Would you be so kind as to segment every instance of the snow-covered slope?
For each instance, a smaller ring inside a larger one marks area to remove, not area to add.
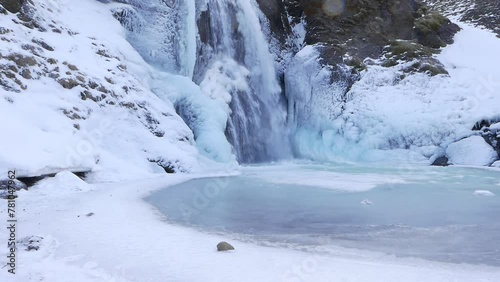
[[[19,174],[31,175],[41,171],[52,171],[62,168],[79,168],[106,172],[108,180],[112,174],[122,177],[135,177],[163,171],[157,164],[176,171],[188,171],[196,168],[198,161],[198,151],[194,145],[193,134],[178,115],[169,99],[161,99],[152,92],[152,73],[159,74],[148,65],[127,41],[123,27],[113,17],[109,6],[94,0],[71,1],[67,0],[41,0],[26,4],[23,13],[0,15],[0,69],[0,130],[5,138],[0,141],[0,167],[17,169]],[[173,91],[185,86],[172,85],[169,89]],[[165,85],[169,85],[168,81],[161,81]]]

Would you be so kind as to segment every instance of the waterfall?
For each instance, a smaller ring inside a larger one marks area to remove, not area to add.
[[[226,133],[227,138],[231,143],[240,162],[258,162],[274,160],[286,157],[290,154],[286,129],[286,106],[278,80],[273,57],[270,52],[268,40],[262,31],[261,21],[263,17],[255,0],[206,0],[199,8],[197,19],[199,38],[198,57],[194,79],[210,97],[223,99],[229,103],[230,111]]]
[[[181,115],[194,132],[196,139],[199,131],[203,131],[206,137],[206,130],[200,129],[201,122],[196,120],[202,117],[209,118],[206,113],[212,111],[225,111],[227,115],[225,131],[213,133],[216,135],[225,134],[239,162],[250,163],[277,160],[291,156],[286,123],[286,113],[287,105],[278,80],[274,58],[270,51],[269,40],[262,30],[267,20],[254,0],[157,0],[149,1],[129,0],[136,12],[128,34],[129,41],[149,63],[162,71],[187,77],[199,86],[201,95],[205,95],[221,106],[217,110],[208,106],[199,113],[199,105],[194,106],[192,96],[188,99],[179,98],[173,103],[191,103],[175,106],[179,109],[185,109]],[[203,151],[210,151],[207,147],[218,148],[220,144],[209,145],[205,142]]]

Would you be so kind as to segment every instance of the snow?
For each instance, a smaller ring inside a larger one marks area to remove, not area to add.
[[[91,186],[77,176],[71,172],[67,171],[57,173],[53,178],[48,178],[44,179],[37,183],[38,189],[49,194],[54,193],[53,189],[62,189],[66,192],[78,192],[87,191],[91,190]]]
[[[500,122],[496,123],[495,123],[489,126],[489,129],[492,131],[500,131]]]
[[[500,168],[500,161],[497,161],[495,162],[490,166]]]
[[[495,194],[490,191],[486,190],[476,190],[474,193],[474,195],[478,196],[491,197],[495,196]]]
[[[13,277],[3,269],[0,273],[0,281],[29,281],[33,279],[55,282],[76,281],[247,281],[437,281],[488,281],[495,282],[500,274],[500,270],[494,267],[450,264],[398,258],[354,250],[344,251],[331,255],[254,245],[234,240],[229,241],[237,249],[229,254],[216,252],[216,244],[227,239],[222,235],[201,233],[197,231],[168,224],[163,217],[141,199],[155,190],[193,178],[210,175],[174,175],[117,183],[100,183],[88,184],[89,190],[69,193],[65,187],[80,185],[81,181],[64,173],[61,177],[49,179],[27,191],[20,191],[18,205],[18,239],[33,236],[43,237],[39,251],[18,250],[17,274]],[[0,256],[5,257],[7,248],[0,248]],[[92,212],[94,216],[85,216]]]
[[[496,151],[480,136],[473,136],[454,143],[448,146],[446,150],[446,154],[452,164],[459,165],[488,166],[498,159],[498,155]]]

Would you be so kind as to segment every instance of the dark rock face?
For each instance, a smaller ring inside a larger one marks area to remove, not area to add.
[[[496,33],[499,38],[500,36],[500,1],[494,0],[463,0],[459,1],[455,0],[424,0],[424,2],[432,8],[446,15],[450,15],[459,16],[459,21],[469,22],[486,28]]]
[[[417,36],[418,42],[425,46],[428,46],[432,48],[440,48],[453,43],[453,36],[461,29],[456,25],[454,24],[448,19],[442,15],[436,12],[431,12],[415,21],[415,28]]]
[[[16,179],[11,179],[13,180],[4,179],[6,180],[0,180],[0,190],[6,190],[10,187],[15,189],[16,190],[27,189],[27,185],[24,183]]]
[[[3,180],[4,179],[0,180],[0,198],[9,199],[16,198],[17,196],[18,195],[13,195],[9,192],[9,188],[11,189],[15,189],[15,191],[18,191],[22,189],[27,189],[27,185],[23,182],[17,179],[10,179],[12,180],[7,179]]]
[[[449,159],[445,156],[440,156],[442,157],[438,157],[432,164],[432,166],[448,166],[449,164]]]
[[[258,3],[261,10],[264,14],[269,19],[269,23],[271,31],[277,38],[281,42],[285,42],[287,35],[291,34],[291,29],[287,17],[287,13],[285,5],[282,0],[257,0]]]
[[[438,48],[453,42],[453,35],[460,29],[445,17],[435,12],[429,12],[425,6],[418,1],[410,0],[389,0],[383,1],[353,0],[346,1],[338,0],[317,0],[309,1],[301,0],[300,5],[306,16],[308,24],[308,31],[306,39],[307,44],[326,44],[324,59],[329,63],[334,64],[343,62],[342,58],[346,53],[353,57],[355,61],[361,62],[367,57],[376,58],[381,56],[386,46],[397,40],[405,40],[414,42],[430,48]]]
[[[464,15],[461,20],[465,21],[469,21],[483,26],[497,33],[497,36],[500,37],[500,1],[490,0],[474,0],[475,6],[474,4],[473,9],[468,10]]]
[[[359,77],[360,71],[366,69],[365,59],[370,58],[375,59],[382,58],[382,66],[391,67],[403,62],[413,63],[401,70],[406,73],[422,72],[429,75],[448,74],[444,67],[433,55],[438,52],[440,48],[452,43],[455,33],[459,31],[459,27],[451,22],[448,18],[430,9],[420,1],[416,0],[270,0],[257,0],[263,12],[269,19],[271,31],[284,47],[290,49],[286,44],[286,38],[290,37],[292,33],[290,26],[301,21],[304,16],[307,23],[307,31],[305,41],[306,45],[316,45],[321,54],[321,64],[330,66],[332,73],[331,81],[342,81],[348,85],[345,89],[346,94],[352,85]],[[346,75],[345,66],[351,68],[351,73]],[[294,53],[300,50],[290,50]]]
[[[0,4],[7,10],[12,13],[17,13],[21,11],[22,6],[24,2],[24,0],[0,0]]]

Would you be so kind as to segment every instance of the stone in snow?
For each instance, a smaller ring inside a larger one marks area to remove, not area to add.
[[[223,242],[218,243],[217,245],[217,249],[220,253],[220,251],[225,251],[234,250],[234,247],[230,244],[226,242],[223,241]]]

